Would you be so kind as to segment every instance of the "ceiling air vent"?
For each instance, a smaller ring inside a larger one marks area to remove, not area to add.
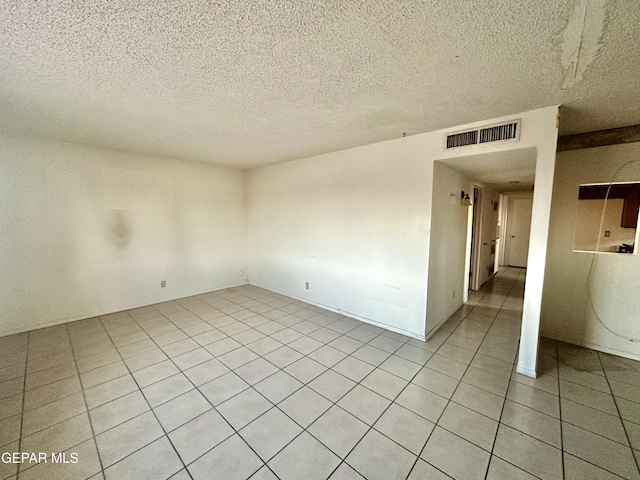
[[[511,123],[487,127],[480,130],[479,143],[484,143],[507,140],[519,138],[519,121]]]
[[[446,147],[447,149],[452,148],[469,145],[473,145],[478,143],[478,131],[476,130],[448,135],[447,134],[447,138]]]
[[[446,135],[446,149],[454,148],[482,143],[486,143],[500,141],[515,141],[519,140],[521,120],[517,120],[509,123],[489,126],[479,129],[455,133]]]

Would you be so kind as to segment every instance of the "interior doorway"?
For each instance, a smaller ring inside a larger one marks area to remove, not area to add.
[[[518,372],[530,376],[536,376],[536,367],[542,295],[552,180],[546,171],[536,168],[553,165],[553,151],[543,152],[533,147],[516,149],[507,147],[503,150],[440,159],[434,163],[434,173],[432,185],[431,234],[429,244],[429,279],[427,292],[426,333],[431,336],[466,301],[477,300],[478,293],[468,290],[473,222],[471,205],[460,201],[461,191],[472,195],[474,185],[482,186],[484,201],[480,202],[484,218],[482,229],[483,240],[474,242],[474,258],[478,255],[478,248],[482,249],[482,268],[478,272],[477,263],[473,263],[475,272],[491,279],[495,273],[495,259],[506,250],[506,225],[502,222],[492,227],[489,219],[499,217],[508,207],[506,202],[500,207],[500,193],[503,198],[526,193],[533,198],[530,231],[529,259],[527,267],[530,277],[524,288],[524,303],[521,334],[523,340],[519,348]]]
[[[438,282],[429,282],[426,332],[431,331],[463,304],[477,297],[477,292],[495,276],[499,267],[504,265],[499,257],[506,247],[506,220],[510,197],[532,196],[536,165],[536,152],[533,148],[512,151],[463,157],[435,162],[433,176],[431,228],[429,271],[430,278],[438,278]]]
[[[505,256],[504,263],[509,266],[526,268],[527,264],[529,244],[531,221],[533,198],[530,196],[526,197],[510,197],[506,222],[506,233]]]

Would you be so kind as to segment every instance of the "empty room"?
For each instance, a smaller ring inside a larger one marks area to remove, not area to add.
[[[640,261],[638,255],[640,184],[640,3],[635,0],[339,1],[193,1],[1,0],[0,11],[0,480],[189,480],[409,480],[640,479]]]

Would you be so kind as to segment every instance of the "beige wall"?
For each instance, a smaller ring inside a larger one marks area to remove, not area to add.
[[[550,224],[549,241],[542,307],[541,333],[545,336],[634,358],[640,358],[640,344],[628,339],[640,340],[640,325],[638,314],[640,307],[640,257],[636,255],[617,255],[597,254],[591,285],[591,302],[587,290],[586,283],[594,253],[573,252],[574,234],[578,209],[578,194],[580,184],[636,181],[640,181],[640,162],[627,166],[612,180],[614,173],[627,162],[640,159],[640,143],[559,152],[557,156]]]
[[[182,297],[246,282],[246,238],[245,173],[241,171],[75,144],[63,143],[25,137],[0,135],[0,335]],[[167,288],[160,288],[161,279],[167,281]]]

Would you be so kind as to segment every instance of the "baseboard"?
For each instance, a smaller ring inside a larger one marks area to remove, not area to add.
[[[587,348],[609,354],[617,356],[634,360],[640,361],[640,354],[636,354],[625,351],[588,342],[580,340],[573,339],[556,336],[550,336],[544,333],[541,333],[541,336],[554,340]]]
[[[518,366],[516,368],[516,372],[523,375],[533,378],[537,378],[537,373],[535,370],[531,370],[524,367]]]
[[[455,308],[455,310],[444,318],[434,327],[428,332],[426,333],[425,338],[427,340],[437,333],[440,328],[465,304],[463,302],[463,304]]]
[[[407,336],[423,341],[425,341],[425,335],[418,334],[401,329],[391,325],[386,324],[364,317],[358,315],[354,313],[345,311],[317,302],[309,301],[308,299],[299,297],[286,292],[279,291],[275,289],[264,286],[257,283],[249,282],[249,284],[257,287],[307,303],[341,315],[348,316],[357,320],[376,326]]]
[[[187,295],[165,299],[151,303],[136,304],[115,309],[107,310],[89,314],[83,314],[78,316],[50,321],[38,324],[33,326],[8,330],[0,332],[0,337],[41,329],[72,322],[120,312],[137,308],[140,308],[165,302],[178,300],[183,298],[187,298],[192,296],[204,294],[236,287],[249,284],[246,281],[242,283],[225,286],[218,288],[200,291]]]

